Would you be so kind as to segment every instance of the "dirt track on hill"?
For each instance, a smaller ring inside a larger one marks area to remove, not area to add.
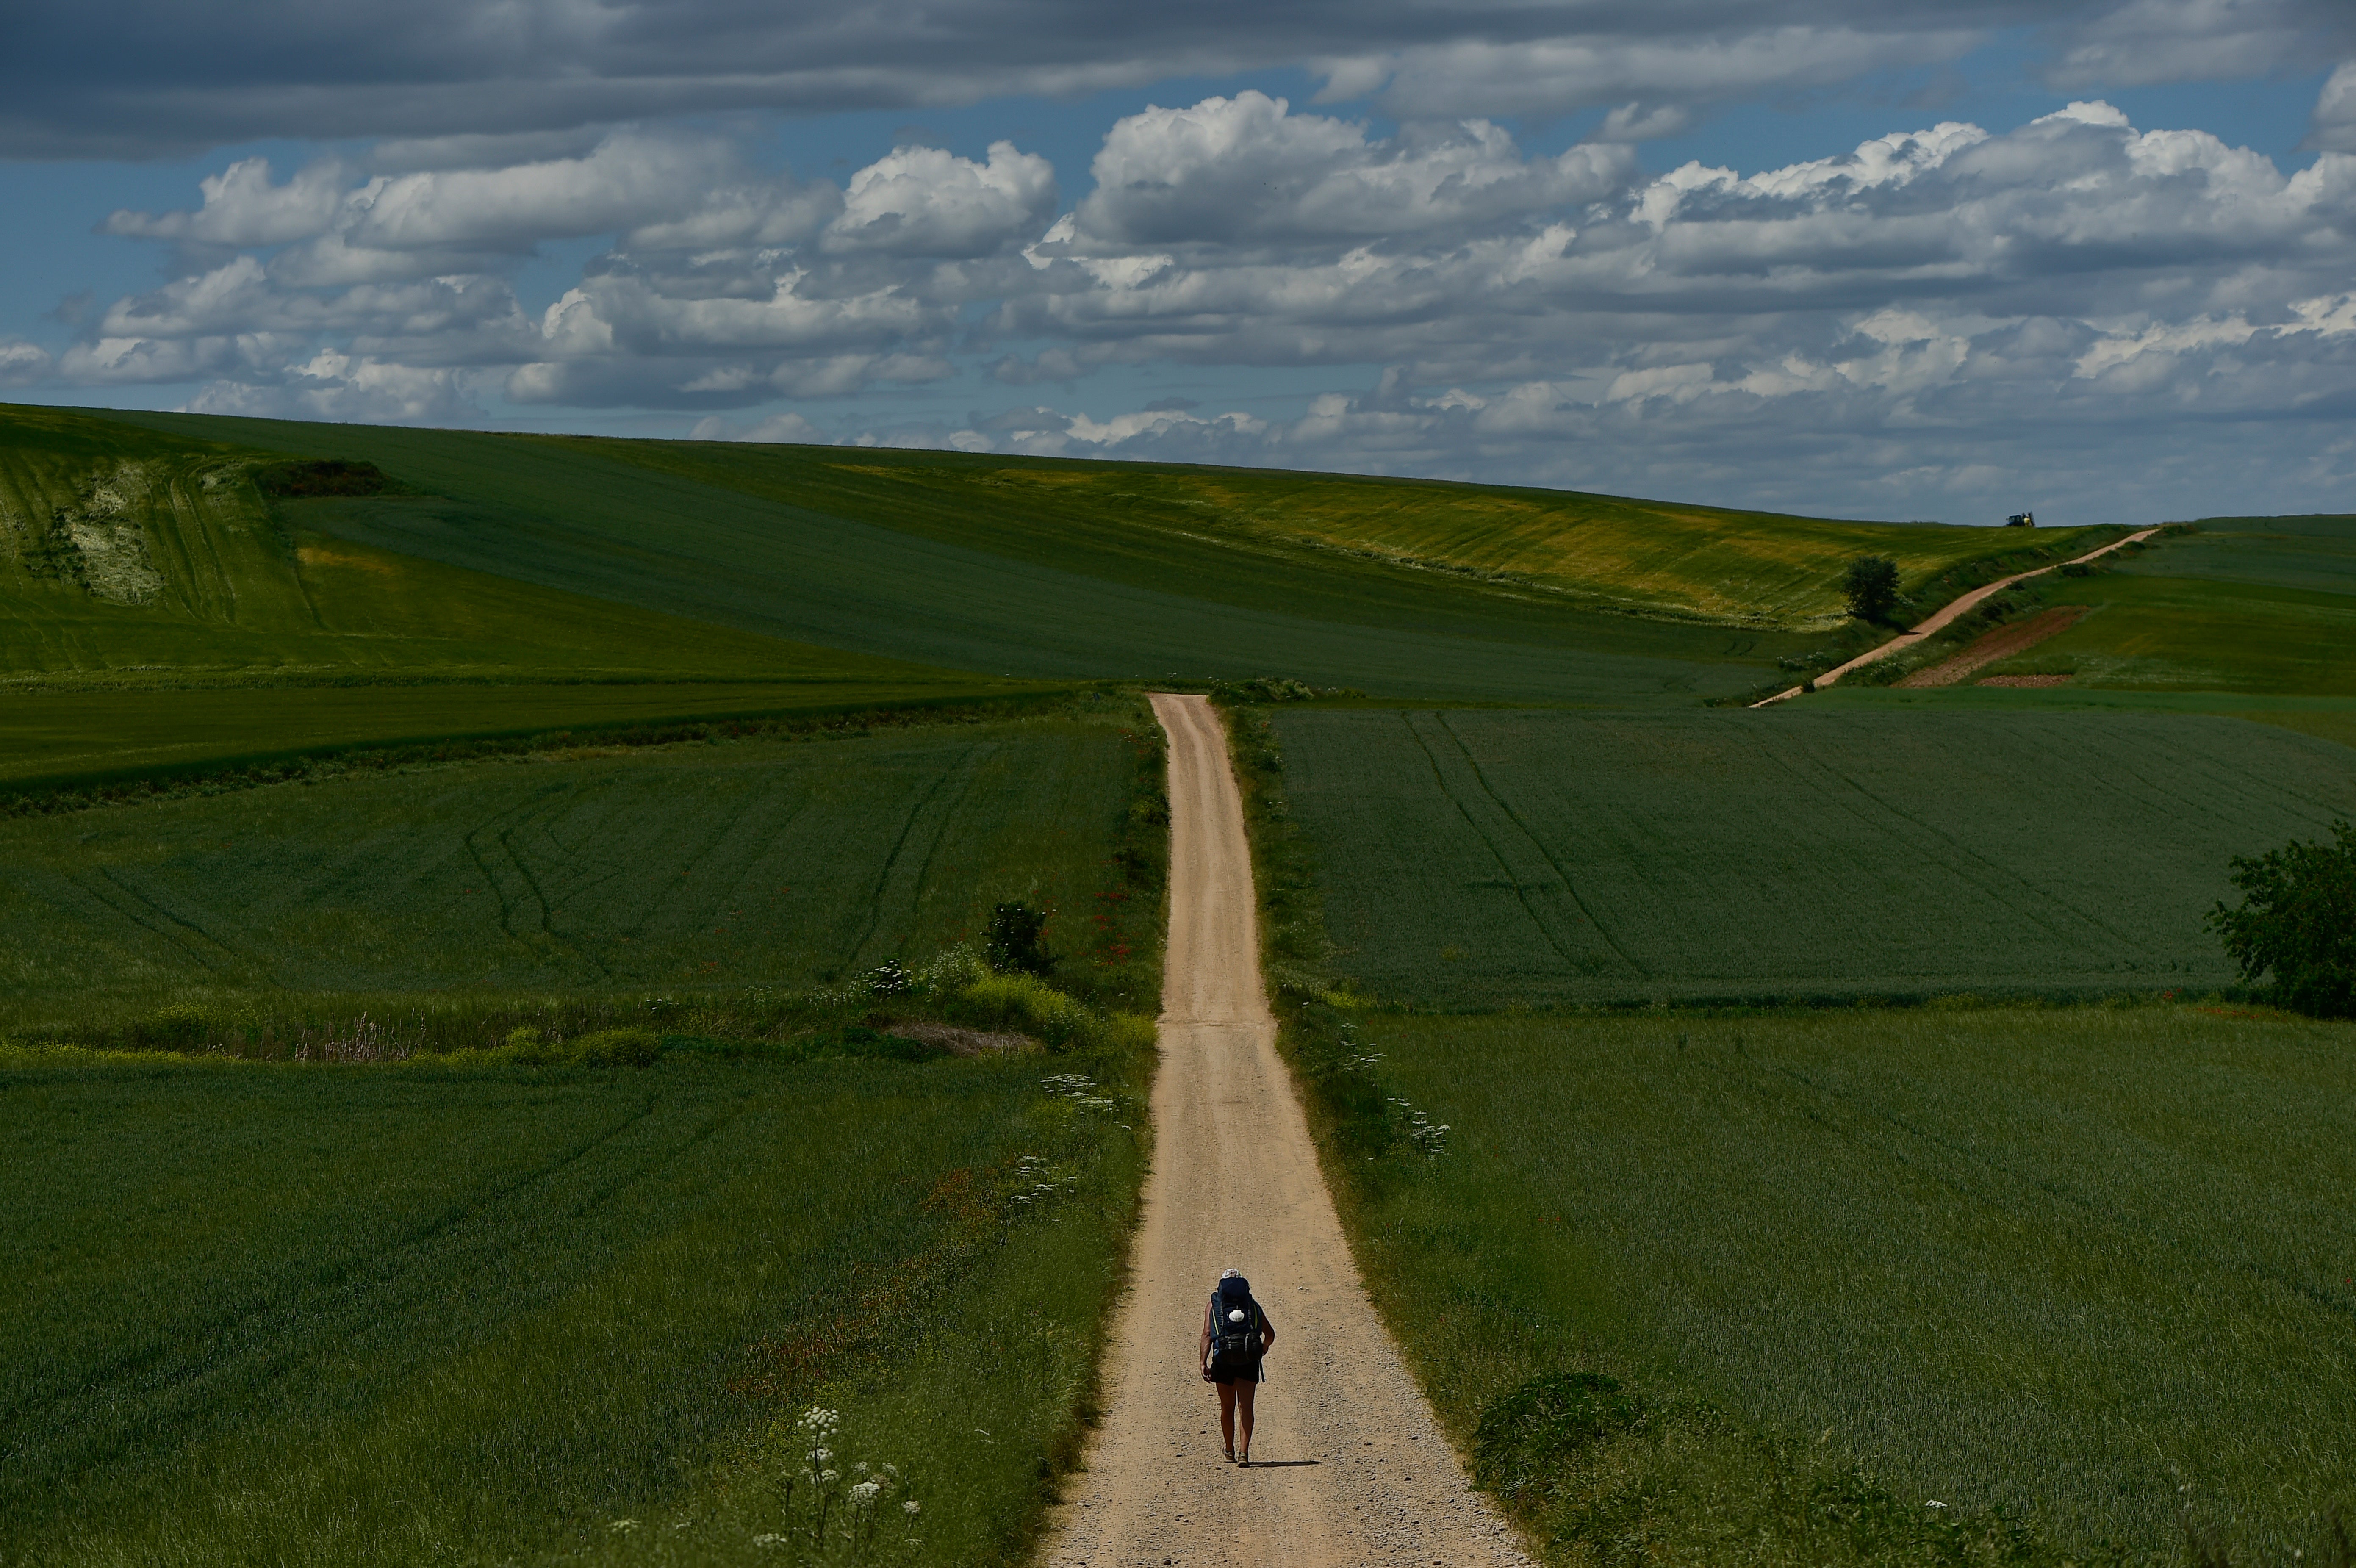
[[[1172,898],[1159,1072],[1153,1093],[1155,1151],[1132,1261],[1131,1291],[1120,1308],[1105,1373],[1107,1410],[1086,1462],[1051,1517],[1044,1561],[1052,1565],[1272,1564],[1526,1564],[1507,1527],[1468,1480],[1366,1297],[1344,1240],[1291,1083],[1274,1049],[1274,1024],[1260,981],[1254,884],[1239,802],[1218,717],[1203,698],[1157,695],[1151,700],[1171,741]],[[1221,1456],[1215,1391],[1200,1380],[1195,1349],[1207,1293],[1223,1267],[1242,1269],[1280,1334],[1258,1401],[1250,1469],[1232,1467]]]
[[[1814,685],[1818,689],[1832,685],[1855,669],[1880,660],[1925,640],[1988,598],[2019,582],[2059,570],[2062,566],[2084,563],[2157,535],[2160,530],[2158,527],[2145,528],[2070,560],[2012,574],[1963,594],[1926,618],[1915,627],[1815,678]],[[1749,706],[1756,709],[1790,701],[1808,689],[1807,686],[1796,686]]]

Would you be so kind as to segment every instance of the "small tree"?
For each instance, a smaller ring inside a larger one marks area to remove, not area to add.
[[[2231,880],[2246,896],[2241,907],[2230,910],[2221,900],[2208,917],[2246,981],[2254,982],[2272,972],[2274,992],[2283,1007],[2315,1017],[2356,1017],[2356,828],[2344,819],[2333,825],[2337,844],[2297,841],[2255,858],[2235,857]]]
[[[994,907],[990,920],[984,951],[985,962],[998,973],[1025,973],[1044,977],[1052,968],[1055,960],[1043,948],[1042,940],[1046,914],[1020,902],[1001,902]]]
[[[1900,575],[1897,564],[1890,559],[1870,555],[1852,560],[1847,570],[1845,583],[1849,614],[1872,624],[1888,623],[1897,607]]]

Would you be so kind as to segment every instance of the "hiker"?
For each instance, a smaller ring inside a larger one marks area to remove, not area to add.
[[[1248,1467],[1256,1386],[1264,1380],[1263,1360],[1278,1336],[1239,1271],[1230,1268],[1222,1274],[1206,1307],[1199,1350],[1203,1379],[1217,1386],[1226,1458]],[[1236,1416],[1240,1404],[1243,1438],[1239,1448],[1237,1439]]]

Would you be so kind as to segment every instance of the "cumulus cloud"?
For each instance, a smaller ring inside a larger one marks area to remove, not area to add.
[[[1329,239],[1403,240],[1442,229],[1460,229],[1603,197],[1626,183],[1634,160],[1618,146],[1580,144],[1554,158],[1524,160],[1508,133],[1485,120],[1411,128],[1394,142],[1369,142],[1364,124],[1290,112],[1287,101],[1248,91],[1180,109],[1153,108],[1117,123],[1091,165],[1095,187],[1054,242],[1078,241],[1077,254],[1098,246],[1232,245],[1243,241]]]
[[[990,146],[987,164],[978,164],[934,147],[906,145],[861,170],[851,179],[841,211],[826,229],[824,243],[829,250],[933,258],[964,258],[986,255],[1033,236],[1055,209],[1058,197],[1051,165],[1044,157],[1022,153],[1002,140]]]
[[[2320,149],[2356,154],[2356,60],[2339,66],[2327,80],[2312,116],[2309,144]]]
[[[38,346],[18,338],[0,338],[0,385],[10,386],[30,385],[44,379],[51,368],[52,358],[48,352]]]
[[[313,165],[279,183],[261,165],[231,165],[188,212],[122,217],[117,231],[181,250],[183,275],[96,312],[70,349],[11,373],[82,384],[206,383],[199,406],[337,417],[456,420],[491,399],[540,406],[744,411],[776,440],[836,436],[992,450],[1323,465],[1692,493],[1717,474],[1763,490],[1801,474],[1864,507],[1894,475],[1922,492],[1981,496],[1997,456],[2166,443],[2172,461],[2233,438],[2268,453],[2273,482],[2324,483],[2341,458],[2276,452],[2282,431],[2356,413],[2356,156],[2332,149],[2295,171],[2200,130],[2141,129],[2095,98],[2004,130],[1952,120],[1870,138],[1841,156],[1751,171],[1692,164],[1652,176],[1614,140],[1534,156],[1490,120],[1415,123],[1382,137],[1362,123],[1243,91],[1126,117],[1108,130],[1080,201],[1061,218],[1047,161],[1003,142],[980,159],[906,145],[837,184],[758,171],[723,141],[622,131],[562,156],[390,174],[361,163]],[[1344,386],[1390,367],[1372,390],[1327,393],[1293,418],[1182,405],[1109,411],[1081,389],[1111,367],[1324,367]],[[955,425],[845,420],[846,400],[958,382],[1057,389]],[[508,274],[541,240],[586,234],[613,240],[545,310],[521,306]],[[1643,468],[1674,462],[1690,485]]]

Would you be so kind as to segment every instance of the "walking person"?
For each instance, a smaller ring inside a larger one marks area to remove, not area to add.
[[[1203,1379],[1217,1387],[1226,1458],[1248,1468],[1256,1387],[1264,1380],[1264,1358],[1278,1336],[1239,1271],[1229,1268],[1221,1275],[1206,1307],[1199,1349]],[[1237,1420],[1240,1406],[1242,1443],[1237,1445]]]

